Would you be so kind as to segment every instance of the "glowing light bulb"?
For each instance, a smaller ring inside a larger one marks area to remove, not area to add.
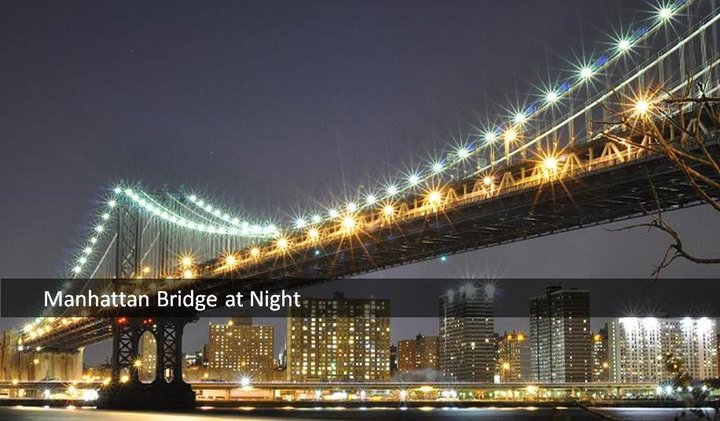
[[[585,66],[580,71],[580,76],[581,78],[586,80],[592,77],[594,72],[593,72],[592,68]]]
[[[289,244],[289,242],[287,238],[281,237],[276,241],[276,245],[278,249],[282,250],[286,250],[288,248]]]
[[[471,152],[469,148],[467,147],[461,147],[457,149],[456,153],[458,157],[462,160],[466,159],[470,156]]]
[[[489,144],[494,143],[497,139],[497,135],[495,131],[487,131],[484,136],[484,140]]]
[[[411,174],[408,178],[408,183],[412,186],[413,186],[417,185],[420,181],[420,179],[418,175],[416,174]]]
[[[305,227],[307,223],[305,219],[301,218],[297,218],[295,222],[295,226],[297,229],[301,229]]]
[[[527,121],[527,117],[524,112],[519,112],[517,113],[516,113],[513,119],[513,121],[517,124],[521,124]]]
[[[558,163],[557,158],[553,157],[548,157],[543,160],[543,168],[549,171],[555,172],[558,168]]]
[[[77,274],[78,273],[80,273],[82,269],[81,266],[76,266],[72,268],[72,271]]]
[[[627,39],[622,39],[618,41],[618,43],[617,47],[619,51],[624,52],[629,50],[632,46],[631,42]]]
[[[185,256],[181,258],[181,264],[186,267],[191,266],[193,263],[193,259],[189,256]]]
[[[372,194],[368,194],[366,197],[366,202],[368,205],[372,205],[375,204],[377,200],[376,196]]]
[[[110,200],[109,202],[108,200],[108,205],[110,208],[114,208],[117,204],[116,200]]]
[[[308,237],[311,241],[315,241],[319,239],[320,234],[318,229],[314,228],[311,228],[308,232]]]
[[[383,207],[383,213],[386,217],[390,217],[394,215],[395,211],[394,207],[392,205],[388,204]]]
[[[486,176],[483,178],[483,182],[486,186],[490,186],[494,184],[494,178],[491,176]]]
[[[99,225],[95,227],[95,231],[99,233],[102,233],[104,230],[104,226],[100,225]]]
[[[342,225],[345,231],[347,232],[351,232],[355,229],[356,223],[355,219],[350,216],[346,216],[343,220]]]
[[[432,171],[434,174],[438,174],[442,172],[444,170],[444,166],[443,163],[438,161],[438,162],[433,163],[432,167]]]
[[[339,216],[339,212],[338,210],[333,208],[334,209],[330,209],[328,212],[329,217],[333,219],[338,217]]]
[[[647,115],[650,110],[651,106],[649,102],[647,100],[643,99],[639,99],[639,100],[635,102],[634,109],[635,113],[640,116],[644,116]]]
[[[146,268],[145,266],[142,271],[145,275],[146,274],[150,273],[150,268],[146,266]]]
[[[510,128],[505,131],[504,136],[506,142],[514,142],[517,138],[518,134],[516,130],[512,128]]]
[[[549,103],[554,103],[559,99],[559,95],[554,91],[548,91],[545,96],[546,101]]]
[[[92,252],[92,248],[90,247],[86,247],[83,251],[84,254],[88,255]]]
[[[321,222],[322,221],[322,217],[321,216],[316,214],[312,216],[312,223],[317,224]]]
[[[259,248],[257,247],[253,247],[250,249],[250,253],[251,257],[256,258],[258,258],[259,257],[261,253]]]
[[[393,196],[397,194],[398,193],[398,189],[396,185],[392,184],[388,186],[386,190],[389,195]]]
[[[357,204],[353,202],[349,202],[348,204],[347,202],[346,208],[348,212],[355,212],[357,209]]]
[[[432,206],[436,206],[440,204],[442,201],[442,196],[441,192],[437,191],[433,191],[428,194],[428,201]]]
[[[226,256],[225,261],[226,265],[231,267],[235,265],[237,262],[237,260],[235,256],[231,254],[231,255]]]
[[[192,270],[185,270],[183,273],[183,278],[186,279],[192,279],[194,276],[194,274]]]
[[[664,6],[658,10],[658,17],[663,21],[668,21],[673,15],[673,9],[668,6]]]
[[[105,213],[101,215],[101,218],[104,220],[108,220],[110,218],[110,214],[106,213]]]

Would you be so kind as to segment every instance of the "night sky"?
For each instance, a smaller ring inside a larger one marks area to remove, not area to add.
[[[452,138],[536,94],[538,85],[570,70],[578,58],[607,47],[612,32],[649,18],[654,3],[627,0],[425,1],[125,1],[121,2],[0,0],[0,277],[46,277],[62,275],[103,191],[119,180],[141,181],[152,186],[187,186],[255,215],[285,216],[312,204],[357,191],[358,186],[394,174],[448,146]],[[615,233],[593,228],[452,257],[448,262],[427,262],[373,275],[388,277],[457,277],[466,275],[527,278],[613,277],[648,277],[669,242],[661,234],[638,231]],[[711,209],[703,207],[668,214],[691,249],[705,255],[720,254],[720,223]],[[664,273],[669,277],[719,277],[720,268],[677,262]],[[406,321],[394,329],[394,339],[415,334],[421,322]],[[189,334],[189,350],[197,348],[206,332],[203,322]],[[15,321],[0,320],[0,329]]]

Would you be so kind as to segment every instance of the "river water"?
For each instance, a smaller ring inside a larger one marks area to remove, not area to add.
[[[395,408],[381,409],[342,409],[338,408],[324,409],[209,409],[183,413],[162,413],[140,412],[106,411],[89,408],[0,407],[0,420],[64,421],[68,420],[89,421],[116,421],[123,420],[162,421],[266,421],[296,419],[308,421],[336,421],[367,420],[390,421],[416,421],[477,419],[496,420],[529,420],[586,421],[608,419],[578,408],[489,408],[467,409],[409,409],[403,410]],[[616,419],[632,421],[641,420],[672,421],[679,413],[679,409],[665,408],[596,408],[595,411],[608,415]],[[691,417],[684,419],[698,419]]]

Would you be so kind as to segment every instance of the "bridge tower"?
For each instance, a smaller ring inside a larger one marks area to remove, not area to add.
[[[196,319],[191,317],[165,317],[161,318],[117,317],[112,322],[113,338],[112,374],[110,386],[102,391],[98,403],[98,407],[112,409],[185,409],[194,408],[195,396],[189,385],[183,381],[182,337],[185,325]],[[145,332],[149,332],[156,338],[155,380],[148,384],[140,382],[140,340]]]

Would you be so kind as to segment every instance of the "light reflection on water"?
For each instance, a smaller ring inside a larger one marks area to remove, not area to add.
[[[355,409],[340,407],[318,408],[295,408],[261,409],[246,407],[231,409],[219,409],[206,407],[190,413],[169,413],[106,411],[87,408],[0,407],[0,420],[62,421],[71,420],[85,421],[96,420],[111,421],[138,419],[144,421],[269,421],[295,419],[311,421],[382,420],[382,421],[451,420],[469,419],[506,420],[526,419],[531,420],[560,419],[572,419],[573,421],[598,420],[597,416],[577,408],[558,407],[554,408],[470,408],[466,409],[450,408],[369,408]],[[615,418],[631,421],[651,419],[661,421],[674,419],[679,413],[679,409],[669,408],[604,408],[598,410]]]

